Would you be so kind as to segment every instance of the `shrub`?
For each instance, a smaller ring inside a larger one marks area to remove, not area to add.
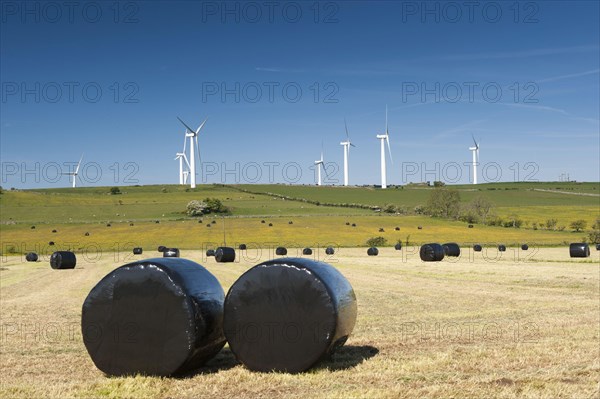
[[[551,219],[548,219],[545,224],[547,229],[550,230],[554,230],[556,229],[557,221],[558,223],[557,219],[553,219],[555,218]]]
[[[121,192],[119,188],[120,187],[111,187],[109,191],[111,195],[117,195],[121,194]]]
[[[600,218],[597,218],[595,222],[590,233],[588,234],[588,238],[591,243],[596,244],[600,244]]]
[[[570,223],[569,227],[575,231],[575,232],[579,232],[583,230],[587,227],[587,223],[585,220],[581,219],[577,220],[576,220]]]
[[[206,204],[204,202],[196,200],[191,200],[187,205],[186,212],[188,216],[200,216],[208,212],[205,212],[206,208]]]
[[[383,212],[386,213],[394,214],[397,213],[398,210],[396,206],[392,204],[386,204],[382,209]]]
[[[373,237],[367,240],[366,242],[367,246],[372,247],[383,246],[387,243],[387,239],[381,236],[377,236],[379,237]]]

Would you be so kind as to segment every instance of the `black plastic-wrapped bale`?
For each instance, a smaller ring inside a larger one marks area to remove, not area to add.
[[[571,243],[569,249],[570,257],[577,257],[582,258],[591,256],[590,255],[590,249],[588,244],[586,243]]]
[[[526,250],[530,249],[529,248],[527,244],[522,244],[521,247],[521,249],[526,251]]]
[[[215,251],[214,255],[215,257],[216,262],[221,263],[225,263],[234,262],[236,256],[235,249],[230,247],[218,247]]]
[[[162,246],[158,246],[157,251],[159,252],[163,252],[166,250],[164,249],[168,249],[166,247],[161,245]]]
[[[399,241],[398,243],[396,243],[394,247],[396,251],[397,250],[401,250],[402,249],[402,245]]]
[[[326,248],[325,253],[328,255],[333,255],[335,252],[334,248],[330,246]]]
[[[444,256],[444,250],[442,246],[438,243],[428,243],[430,244],[425,244],[421,246],[420,251],[420,257],[422,261],[428,262],[439,261],[443,260]]]
[[[224,328],[229,345],[238,360],[251,370],[268,372],[272,371],[299,372],[309,369],[322,358],[344,344],[351,333],[356,321],[357,312],[356,297],[350,284],[340,272],[328,264],[304,258],[279,258],[262,263],[245,272],[231,287],[225,299]]]
[[[476,244],[473,246],[473,250],[476,252],[481,252],[482,250],[482,246],[478,244]]]
[[[138,374],[164,376],[183,373],[197,368],[218,353],[225,344],[225,340],[222,328],[224,293],[219,281],[202,266],[189,260],[178,258],[153,258],[127,264],[112,271],[93,288],[85,300],[82,310],[82,331],[84,344],[95,365],[106,374],[116,376]]]
[[[311,248],[304,248],[302,252],[303,255],[312,255],[313,252]]]
[[[55,244],[55,242],[53,241],[49,241],[48,245],[50,246],[54,246]]]
[[[166,248],[163,252],[163,257],[166,258],[172,257],[179,258],[180,256],[180,252],[178,248]]]
[[[245,244],[240,244],[239,246],[239,250],[247,250],[247,245]]]
[[[30,252],[26,254],[25,258],[27,262],[37,262],[38,258],[38,256],[37,254],[33,252]]]
[[[395,231],[399,231],[400,229],[400,227],[395,227]]]
[[[460,256],[460,248],[458,244],[456,243],[444,243],[443,246],[445,256],[453,257],[457,257]]]
[[[140,247],[137,247],[133,248],[133,254],[138,255],[139,255],[143,253],[143,249]]]
[[[215,250],[211,249],[208,249],[206,252],[206,256],[209,257],[214,257],[215,255]]]
[[[74,269],[76,265],[76,256],[73,252],[67,251],[56,251],[51,255],[50,260],[50,264],[53,269]]]
[[[600,244],[596,244],[596,250],[600,251]]]
[[[498,246],[498,251],[502,252],[506,251],[506,246],[501,244],[501,245]]]
[[[37,226],[33,225],[32,224],[31,229],[35,229],[36,227]]]
[[[474,227],[473,224],[469,224],[468,227],[469,228],[473,228]]]
[[[283,256],[287,255],[287,249],[284,247],[277,247],[275,253],[279,256]]]
[[[370,247],[369,249],[368,247],[367,254],[369,256],[377,256],[379,253],[378,248],[374,247]]]

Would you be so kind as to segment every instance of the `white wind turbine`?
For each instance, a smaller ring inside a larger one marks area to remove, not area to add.
[[[473,178],[473,184],[477,184],[477,166],[479,158],[479,143],[477,143],[473,135],[472,136],[474,144],[474,147],[469,147],[469,150],[472,151],[472,158]]]
[[[314,163],[317,169],[317,186],[321,186],[322,184],[321,171],[322,167],[327,177],[327,172],[326,168],[324,164],[323,153],[323,144],[322,142],[321,155],[321,156],[319,160],[314,161]]]
[[[70,172],[62,173],[64,175],[68,175],[72,176],[72,187],[75,188],[76,186],[76,179],[79,172],[79,171],[83,156],[83,153],[80,159],[74,172]]]
[[[177,119],[187,128],[185,137],[189,137],[190,141],[190,155],[189,159],[190,173],[190,187],[195,189],[196,185],[195,152],[194,149],[196,149],[198,155],[198,159],[201,169],[202,167],[199,148],[198,141],[198,136],[201,130],[205,124],[208,118],[205,119],[199,127],[195,131],[186,124],[178,116]],[[194,139],[195,141],[195,147],[194,144]]]
[[[391,163],[393,164],[393,160],[389,141],[388,122],[388,111],[386,105],[386,121],[385,134],[381,134],[376,136],[380,141],[381,145],[381,188],[383,189],[387,188],[386,180],[386,164],[385,147],[384,142],[388,143],[387,144],[388,150]]]
[[[184,132],[184,140],[183,151],[176,153],[175,160],[179,160],[179,184],[184,185],[182,184],[187,184],[187,179],[189,175],[190,164],[185,153],[186,151],[187,136]],[[187,167],[188,168],[184,169],[184,162]],[[187,129],[186,132],[187,134]]]
[[[347,126],[346,120],[344,118],[345,125],[346,141],[340,142],[340,145],[343,146],[344,160],[344,186],[348,186],[349,178],[348,164],[349,152],[349,147],[351,146],[356,147],[350,140],[348,131]]]

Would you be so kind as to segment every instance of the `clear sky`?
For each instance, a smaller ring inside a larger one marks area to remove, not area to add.
[[[84,152],[80,186],[178,183],[178,162],[173,159],[182,148],[184,129],[175,117],[179,116],[193,126],[210,117],[199,138],[204,169],[197,179],[211,183],[265,182],[315,184],[313,161],[319,158],[322,144],[330,176],[327,183],[342,182],[342,146],[345,117],[355,146],[350,153],[350,184],[380,184],[379,141],[374,137],[385,129],[385,106],[389,106],[389,131],[394,165],[388,160],[388,185],[437,179],[457,183],[469,183],[471,134],[481,143],[479,181],[558,180],[562,172],[579,181],[600,181],[599,80],[600,55],[599,6],[598,1],[476,2],[219,2],[96,2],[1,2],[1,133],[2,187],[68,187],[69,176],[56,174],[68,171]]]

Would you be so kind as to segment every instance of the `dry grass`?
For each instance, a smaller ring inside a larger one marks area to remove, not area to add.
[[[298,375],[250,372],[240,365],[226,348],[204,368],[184,378],[156,378],[139,376],[127,378],[107,378],[95,368],[84,348],[79,327],[81,305],[91,286],[125,259],[125,254],[105,256],[94,262],[81,258],[76,270],[52,271],[46,263],[26,264],[17,257],[2,259],[0,275],[1,346],[0,355],[0,396],[5,397],[288,397],[325,397],[329,398],[368,397],[464,397],[597,398],[599,394],[600,367],[599,336],[600,319],[599,270],[599,253],[594,251],[591,258],[580,260],[570,259],[566,248],[544,248],[523,259],[523,252],[506,251],[500,259],[493,261],[495,250],[486,255],[466,252],[462,259],[429,264],[421,263],[413,247],[399,252],[384,247],[378,257],[366,257],[366,249],[342,249],[330,260],[354,285],[359,305],[359,318],[353,334],[345,347],[331,359],[309,372]],[[183,256],[200,261],[216,275],[226,289],[253,263],[217,264],[213,260],[203,261],[199,251],[183,251]],[[261,261],[270,256],[263,251]]]

